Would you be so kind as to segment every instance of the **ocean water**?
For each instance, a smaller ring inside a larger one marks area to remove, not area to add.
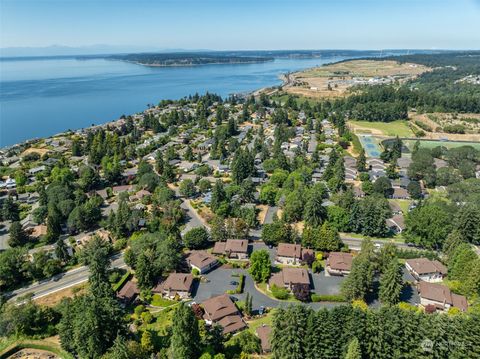
[[[150,67],[119,61],[103,59],[52,58],[42,59],[0,59],[0,148],[33,138],[49,136],[70,129],[77,129],[118,119],[123,114],[130,114],[142,111],[150,104],[155,104],[162,99],[176,99],[196,93],[213,92],[225,97],[230,94],[255,90],[259,88],[281,84],[280,74],[345,59],[345,57],[323,57],[311,59],[276,59],[271,62],[251,64],[221,65],[210,65],[191,67]]]

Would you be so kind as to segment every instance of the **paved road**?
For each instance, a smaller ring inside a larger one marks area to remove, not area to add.
[[[28,286],[12,291],[10,300],[14,300],[19,297],[32,293],[34,300],[74,286],[82,283],[88,281],[89,272],[88,267],[84,266],[59,274],[49,279],[34,283]],[[123,254],[117,254],[112,257],[112,262],[111,264],[112,268],[123,268],[127,267],[123,258]]]

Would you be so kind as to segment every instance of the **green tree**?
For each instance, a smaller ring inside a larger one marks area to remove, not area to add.
[[[472,243],[476,244],[480,244],[480,205],[472,204],[466,204],[460,208],[456,215],[455,224],[457,229],[465,240]]]
[[[6,200],[3,203],[2,211],[3,219],[6,220],[14,221],[18,221],[20,220],[19,213],[19,207],[17,203],[13,200],[12,196],[8,196]]]
[[[190,179],[184,179],[180,184],[179,188],[180,194],[186,197],[193,197],[196,193],[196,189],[194,184],[192,180]]]
[[[270,276],[271,272],[271,262],[268,250],[257,250],[252,253],[250,260],[250,267],[249,272],[252,276],[255,282],[266,282]]]
[[[362,148],[359,155],[357,159],[357,168],[359,172],[365,172],[367,171],[366,162],[365,150]]]
[[[390,262],[380,280],[380,286],[379,297],[382,303],[388,305],[393,305],[397,304],[400,300],[400,295],[403,287],[403,283],[402,270],[396,258],[393,258]]]
[[[170,341],[170,353],[172,358],[179,359],[188,359],[195,358],[198,353],[198,344],[200,340],[197,321],[191,308],[184,303],[181,303],[175,311],[173,324],[172,325],[172,335]]]
[[[361,359],[362,357],[360,346],[358,339],[354,337],[349,343],[348,345],[347,352],[345,356],[345,359]]]
[[[323,199],[323,192],[314,189],[310,193],[305,205],[304,214],[304,219],[306,223],[311,226],[317,226],[321,225],[327,216],[327,212],[326,208],[322,205]]]
[[[189,249],[200,249],[204,248],[208,246],[209,240],[209,234],[207,230],[203,227],[197,227],[192,229],[185,233],[183,237],[183,242],[185,246]]]
[[[381,195],[387,198],[391,196],[393,192],[392,186],[390,180],[386,177],[379,177],[373,184],[373,192]]]
[[[8,243],[10,247],[14,247],[21,246],[25,245],[28,241],[28,236],[23,229],[21,223],[17,221],[11,223],[11,225],[9,229],[9,236]]]

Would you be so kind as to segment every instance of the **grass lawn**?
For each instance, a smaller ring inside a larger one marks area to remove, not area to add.
[[[147,325],[145,329],[155,331],[162,335],[164,333],[166,333],[167,329],[172,325],[172,321],[174,312],[174,307],[170,307],[160,311],[152,313],[155,319],[155,321]]]
[[[256,329],[261,326],[263,325],[267,325],[271,326],[272,324],[273,315],[276,309],[272,309],[265,315],[261,317],[253,319],[247,322],[249,329],[252,333],[255,333]]]
[[[354,121],[352,120],[347,122],[351,124],[357,129],[358,133],[362,133],[362,129],[369,130],[373,130],[371,134],[381,134],[379,133],[372,133],[380,131],[383,135],[388,136],[411,137],[415,137],[408,125],[408,122],[404,120],[399,120],[386,123],[387,122],[380,122],[358,121]]]
[[[408,212],[408,208],[412,201],[411,200],[397,199],[392,199],[388,201],[392,201],[396,203],[401,209],[405,216]]]
[[[267,290],[267,283],[257,283],[256,286],[261,292],[270,298],[276,300],[280,302],[295,302],[300,303],[300,301],[296,299],[292,293],[289,293],[289,295],[287,299],[278,299],[274,297],[271,291]]]
[[[154,294],[152,300],[150,304],[153,306],[160,307],[167,307],[177,303],[177,301],[172,300],[164,298],[160,295],[158,294]]]

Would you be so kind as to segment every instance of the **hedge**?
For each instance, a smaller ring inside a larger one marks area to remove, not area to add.
[[[126,282],[130,277],[131,274],[128,270],[122,277],[113,287],[114,292],[117,292]]]
[[[315,294],[315,293],[311,295],[311,298],[312,302],[346,302],[347,300],[341,295],[325,295]]]

